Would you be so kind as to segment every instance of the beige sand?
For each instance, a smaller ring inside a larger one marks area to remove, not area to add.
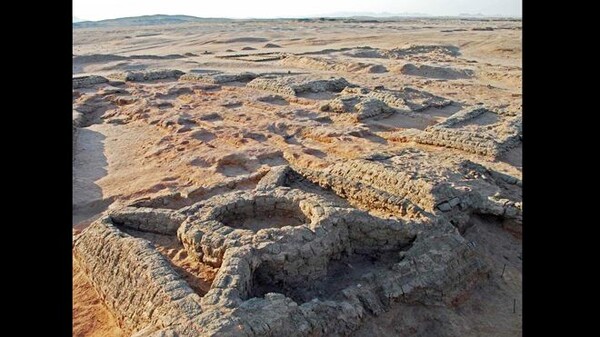
[[[73,337],[118,337],[125,336],[110,313],[105,307],[85,275],[81,270],[76,262],[73,263]]]

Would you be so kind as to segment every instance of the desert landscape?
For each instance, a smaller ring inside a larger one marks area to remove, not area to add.
[[[158,16],[73,24],[73,337],[255,336],[522,336],[522,75],[521,20],[494,18],[330,18],[255,20],[201,19],[186,17]]]

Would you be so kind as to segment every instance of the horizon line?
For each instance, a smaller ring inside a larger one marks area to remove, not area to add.
[[[202,17],[185,14],[149,14],[111,18],[92,20],[77,18],[82,21],[72,23],[97,22],[108,20],[113,20],[152,16],[184,16],[202,19],[217,19],[240,20],[267,20],[290,19],[321,18],[342,18],[365,17],[369,17],[381,19],[397,17],[422,18],[428,18],[465,17],[488,18],[522,18],[522,14],[517,15],[485,14],[478,13],[474,14],[464,13],[452,15],[439,15],[423,13],[377,13],[346,15],[327,14],[319,15],[315,15],[280,17],[245,17],[241,18],[233,17]],[[74,19],[76,16],[72,15]]]

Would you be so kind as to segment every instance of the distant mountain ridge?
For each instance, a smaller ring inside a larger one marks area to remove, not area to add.
[[[111,19],[96,21],[91,21],[73,22],[73,28],[109,27],[122,26],[143,26],[154,25],[175,24],[195,22],[231,21],[231,19],[221,18],[203,18],[185,15],[168,15],[158,14],[156,15],[149,15]]]
[[[356,18],[383,18],[406,17],[428,17],[433,16],[428,14],[413,12],[415,13],[407,12],[398,13],[382,12],[348,12],[341,11],[339,12],[335,12],[319,15],[323,17]]]
[[[256,20],[265,21],[278,19],[266,19],[248,18],[242,19],[220,18],[204,18],[186,15],[170,15],[159,14],[155,15],[149,15],[111,19],[96,21],[79,21],[78,17],[73,17],[73,28],[111,27],[128,26],[145,26],[158,25],[177,24],[199,22],[226,22],[240,20]],[[436,16],[420,13],[390,13],[384,12],[380,13],[366,12],[337,12],[316,16],[309,16],[302,18],[278,18],[282,19],[316,20],[320,18],[360,20],[371,20],[375,21],[400,19],[409,18],[435,18]],[[468,14],[464,13],[457,16],[447,16],[452,17],[482,18],[487,17],[479,13],[477,14]],[[491,17],[501,17],[499,16],[488,16]]]

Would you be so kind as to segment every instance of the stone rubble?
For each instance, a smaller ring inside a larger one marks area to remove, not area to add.
[[[276,93],[293,96],[306,92],[311,92],[315,93],[328,91],[333,92],[341,92],[345,87],[354,86],[343,78],[339,78],[321,79],[308,76],[271,77],[264,76],[255,79],[248,83],[247,86],[253,88],[270,91]]]
[[[405,134],[410,139],[419,143],[453,148],[493,158],[497,158],[507,151],[516,146],[522,141],[522,116],[504,116],[496,114],[484,108],[475,108],[475,109],[460,111],[446,119],[445,121],[428,127],[423,132],[413,130]],[[484,114],[496,115],[499,121],[495,123],[487,125],[478,125],[475,120]]]
[[[345,62],[319,57],[298,56],[291,54],[282,54],[281,64],[286,66],[310,69],[318,69],[327,71],[350,72],[359,72],[380,73],[387,72],[387,70],[384,66],[375,64],[359,62]]]
[[[111,79],[126,82],[143,82],[164,79],[177,79],[185,73],[179,70],[167,69],[161,69],[159,70],[130,71],[109,74],[111,75],[106,76]]]
[[[398,216],[419,217],[425,215],[443,213],[460,228],[468,219],[470,213],[489,214],[522,222],[520,200],[516,199],[497,199],[494,195],[504,193],[507,184],[521,185],[520,181],[516,178],[486,168],[468,160],[453,160],[419,150],[408,148],[399,153],[372,159],[339,160],[321,171],[292,164],[293,168],[321,187],[329,189],[358,206],[369,209],[379,209]]]
[[[178,78],[182,81],[196,81],[211,84],[220,84],[232,82],[248,82],[258,77],[259,75],[249,72],[245,72],[237,74],[207,74],[187,73]]]
[[[96,75],[91,75],[89,76],[81,76],[73,77],[73,83],[72,85],[73,89],[86,88],[92,87],[95,85],[108,82],[108,79],[104,77]]]
[[[373,89],[347,87],[339,93],[337,97],[321,105],[319,109],[324,112],[347,113],[354,115],[358,121],[377,116],[395,113],[401,113],[409,115],[413,112],[420,112],[432,107],[437,108],[442,108],[453,103],[452,101],[426,92],[407,87],[400,90],[389,90],[382,88]]]
[[[396,111],[383,102],[381,100],[369,97],[353,95],[345,95],[336,98],[320,106],[320,111],[326,112],[345,113],[353,114],[358,121],[384,114],[390,114]]]
[[[460,55],[459,48],[451,45],[409,45],[407,46],[388,49],[384,49],[368,47],[360,47],[349,49],[343,49],[339,51],[345,51],[344,55],[360,58],[378,58],[401,59],[423,56],[421,54],[435,54],[429,57],[455,57]]]
[[[408,87],[405,87],[400,90],[391,90],[380,88],[368,92],[367,95],[381,100],[390,106],[398,109],[419,112],[431,108],[442,108],[453,103],[451,100],[420,90]]]
[[[400,67],[400,71],[402,74],[409,75],[436,78],[451,79],[470,78],[474,76],[474,71],[470,69],[459,69],[441,66],[437,66],[425,64],[419,64],[407,63]]]

